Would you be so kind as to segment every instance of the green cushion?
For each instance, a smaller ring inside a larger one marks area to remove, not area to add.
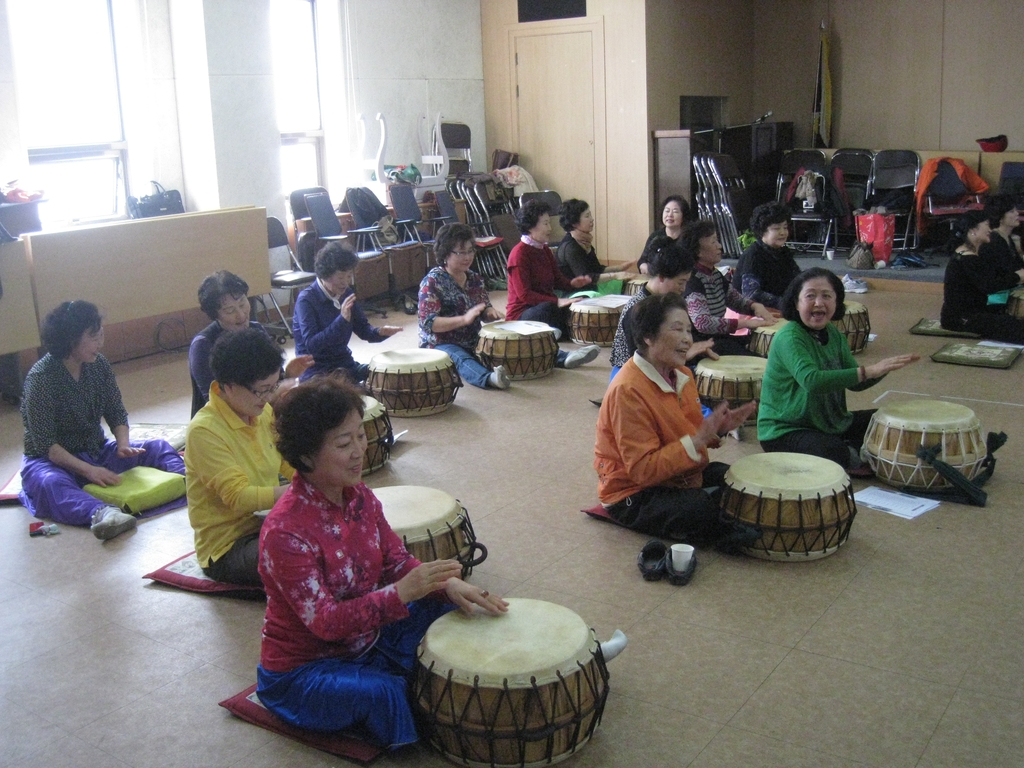
[[[86,492],[107,503],[121,508],[127,513],[136,515],[175,500],[185,495],[185,479],[182,475],[144,466],[140,466],[128,470],[120,475],[122,481],[119,485],[103,487],[92,483],[83,486]]]

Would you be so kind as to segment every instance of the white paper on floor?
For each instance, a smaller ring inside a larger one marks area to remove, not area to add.
[[[899,492],[886,490],[876,487],[870,487],[854,494],[856,503],[906,519],[912,519],[926,512],[939,506],[940,502],[935,500],[922,498]]]

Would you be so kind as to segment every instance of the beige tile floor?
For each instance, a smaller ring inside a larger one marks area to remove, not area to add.
[[[854,407],[917,396],[956,398],[974,408],[985,426],[1009,433],[986,509],[949,504],[910,522],[862,507],[847,547],[824,561],[780,565],[700,551],[698,575],[685,589],[641,580],[633,561],[646,537],[585,518],[578,510],[597,501],[592,451],[597,410],[587,399],[601,396],[608,374],[607,349],[596,364],[497,392],[462,389],[452,410],[432,418],[394,421],[406,430],[388,467],[368,477],[369,485],[417,484],[443,488],[464,501],[491,556],[472,578],[496,592],[562,602],[583,616],[603,637],[619,626],[630,635],[630,648],[611,665],[611,697],[597,736],[571,763],[580,766],[1004,766],[1024,764],[1024,503],[1022,362],[1009,372],[945,366],[925,360],[850,400]],[[101,545],[86,530],[65,528],[59,537],[29,539],[27,511],[19,507],[2,507],[0,519],[0,766],[139,766],[331,766],[344,762],[236,720],[215,704],[254,682],[262,611],[259,603],[197,596],[145,583],[140,575],[192,549],[184,511],[143,522],[135,532]],[[115,366],[133,420],[180,422],[188,418],[189,392],[185,353],[179,351]],[[898,351],[933,352],[944,340],[905,333],[922,316],[937,316],[938,296],[874,291],[857,299],[868,305],[877,339],[862,356],[868,362]],[[0,474],[5,480],[17,469],[21,447],[20,416],[7,404],[0,406]],[[410,748],[379,760],[381,766],[446,764],[423,748]],[[730,440],[718,457],[728,462],[760,449],[750,434],[742,444]],[[414,319],[395,315],[408,329],[377,349],[414,345]],[[355,353],[365,359],[374,350],[359,342]]]

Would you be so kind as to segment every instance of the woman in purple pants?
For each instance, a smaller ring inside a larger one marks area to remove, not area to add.
[[[130,441],[127,414],[109,362],[99,353],[104,341],[101,317],[96,306],[86,301],[63,302],[46,317],[42,331],[43,343],[49,352],[32,367],[25,380],[21,411],[25,431],[21,501],[35,516],[70,525],[89,525],[96,538],[107,540],[137,526],[135,518],[81,490],[87,482],[103,486],[120,484],[120,473],[140,464],[184,475],[184,461],[166,440]],[[103,418],[115,437],[108,441],[100,425]]]

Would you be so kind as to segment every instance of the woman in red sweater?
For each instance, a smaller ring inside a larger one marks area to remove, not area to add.
[[[531,200],[522,206],[515,217],[522,236],[521,241],[514,246],[508,259],[508,293],[506,313],[507,320],[530,320],[544,323],[557,330],[556,336],[561,338],[569,336],[569,307],[580,298],[558,298],[554,289],[571,292],[591,284],[592,280],[588,274],[569,279],[562,273],[548,244],[552,229],[550,219],[551,207],[540,200]],[[589,345],[569,353],[559,350],[556,367],[575,368],[596,358],[601,350],[595,345]]]
[[[268,516],[261,531],[259,569],[267,595],[257,693],[264,706],[292,726],[329,733],[357,726],[382,746],[395,747],[418,740],[407,694],[408,676],[414,668],[416,647],[433,620],[456,607],[471,613],[475,604],[494,616],[508,610],[506,601],[460,579],[461,565],[453,559],[422,563],[410,555],[384,517],[380,502],[361,480],[366,438],[362,424],[363,402],[360,392],[340,376],[319,377],[288,392],[277,410],[278,450],[297,471],[290,486]]]

